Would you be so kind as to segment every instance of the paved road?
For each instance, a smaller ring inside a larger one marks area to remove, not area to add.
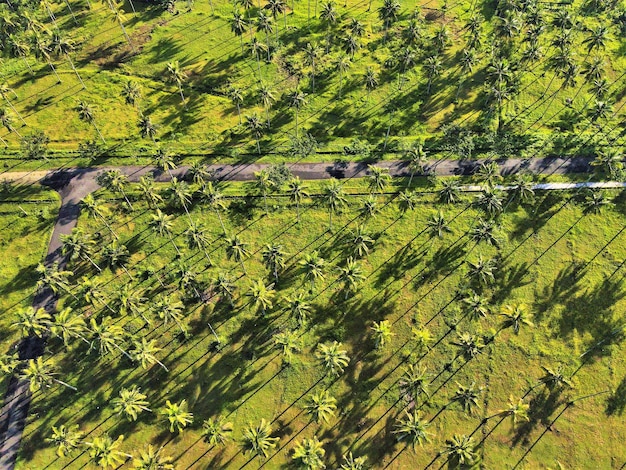
[[[70,233],[76,225],[79,212],[79,202],[88,194],[99,188],[95,178],[104,168],[92,169],[75,169],[46,172],[13,172],[0,175],[0,180],[27,183],[39,182],[58,191],[61,197],[61,205],[58,218],[55,224],[44,263],[47,267],[57,262],[62,269],[67,261],[61,254],[61,235]],[[0,470],[12,470],[15,464],[31,398],[27,380],[12,377],[0,416]],[[501,174],[506,175],[524,171],[536,174],[550,174],[583,173],[589,170],[590,159],[580,157],[568,159],[555,157],[536,159],[510,159],[500,162]],[[293,174],[305,180],[335,177],[339,179],[363,176],[367,173],[367,163],[296,163],[289,166]],[[254,173],[266,168],[267,164],[214,165],[207,166],[217,179],[225,181],[248,181],[254,179]],[[472,174],[483,161],[441,160],[428,165],[426,169],[430,174],[445,176]],[[31,337],[26,339],[19,345],[19,356],[22,361],[43,355],[45,339]],[[118,168],[134,182],[144,175],[152,173],[157,181],[168,182],[170,178],[169,173],[155,172],[155,168],[127,166]],[[580,187],[626,187],[624,183],[549,183],[535,185],[535,189],[570,189]],[[33,304],[34,308],[43,308],[53,314],[57,300],[49,289],[36,294]],[[375,164],[380,167],[388,168],[391,176],[409,176],[406,161],[386,161]],[[174,176],[182,178],[188,170],[187,166],[171,171]],[[477,186],[465,186],[466,191],[476,191],[482,189]]]

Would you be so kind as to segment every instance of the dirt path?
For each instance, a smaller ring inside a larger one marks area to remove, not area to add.
[[[60,268],[64,268],[67,261],[61,252],[61,235],[70,233],[76,225],[80,209],[79,203],[85,196],[99,188],[95,177],[106,168],[88,169],[75,169],[46,172],[41,171],[5,173],[0,176],[0,181],[11,181],[21,183],[41,183],[59,192],[61,199],[59,215],[53,230],[44,264],[48,266],[58,262]],[[13,376],[0,415],[0,470],[12,470],[15,464],[31,398],[28,381]],[[525,160],[511,159],[500,162],[501,174],[506,175],[524,171],[536,174],[550,174],[583,173],[589,171],[590,159],[577,157],[570,159],[557,157]],[[305,180],[335,178],[341,179],[364,176],[367,171],[367,163],[297,163],[288,165],[293,174]],[[268,164],[241,164],[237,165],[209,165],[208,169],[221,181],[248,181],[254,179],[254,173],[266,168]],[[426,169],[429,173],[443,176],[472,174],[483,161],[442,160],[429,164]],[[19,360],[35,358],[43,354],[46,339],[30,337],[23,340],[19,347]],[[535,189],[544,190],[573,189],[580,187],[609,188],[626,187],[625,183],[548,183],[535,185]],[[169,173],[156,173],[153,167],[118,167],[133,183],[145,174],[154,174],[156,181],[169,182]],[[36,295],[32,305],[36,308],[43,308],[50,313],[54,312],[57,300],[50,290],[44,290]],[[388,168],[391,176],[409,176],[406,162],[400,161],[377,162],[378,167]],[[174,176],[183,178],[188,170],[187,166],[171,171]],[[476,186],[464,186],[465,191],[481,190]]]

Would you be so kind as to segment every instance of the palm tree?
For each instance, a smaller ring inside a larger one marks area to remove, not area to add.
[[[341,100],[342,95],[343,83],[343,77],[348,71],[352,65],[352,62],[349,56],[341,55],[337,61],[336,66],[339,71],[339,91],[338,95]]]
[[[273,32],[272,17],[267,15],[262,11],[260,11],[258,16],[257,23],[257,32],[264,32],[266,37],[266,42],[268,46],[267,49],[267,61],[270,62],[269,34]]]
[[[442,183],[442,189],[439,190],[439,201],[448,204],[454,203],[459,200],[461,188],[454,180],[444,180]]]
[[[50,45],[53,53],[57,56],[65,56],[78,79],[82,86],[85,91],[87,88],[73,62],[70,55],[75,49],[75,44],[71,39],[63,37],[57,32],[55,32]]]
[[[175,61],[167,64],[166,69],[166,79],[168,82],[176,84],[184,107],[186,108],[186,102],[182,87],[183,83],[187,77],[186,73],[180,69],[179,61]]]
[[[364,227],[360,224],[355,232],[351,234],[350,241],[352,248],[352,252],[356,257],[360,258],[366,256],[373,245],[374,241],[365,231]]]
[[[417,204],[418,200],[418,194],[414,191],[405,190],[399,193],[398,198],[398,202],[401,213],[403,215],[410,210],[414,210]]]
[[[309,314],[311,310],[311,305],[306,299],[303,293],[298,293],[286,298],[287,305],[287,309],[289,312],[291,317],[295,318],[297,321],[299,326],[302,327],[306,322]]]
[[[274,337],[274,347],[281,350],[283,355],[283,364],[287,365],[291,364],[292,358],[294,353],[300,352],[302,347],[299,333],[295,330],[288,330],[276,334]]]
[[[138,126],[140,130],[141,137],[152,139],[155,143],[155,139],[158,128],[151,120],[150,116],[144,116],[142,115],[139,121]]]
[[[494,281],[494,276],[493,272],[496,268],[494,259],[489,259],[485,260],[482,256],[479,256],[476,262],[467,262],[469,268],[468,271],[468,277],[479,285],[489,284]]]
[[[379,80],[377,74],[372,67],[368,66],[365,73],[364,78],[364,84],[367,91],[367,98],[368,102],[371,91],[375,89],[379,84]]]
[[[368,175],[370,192],[375,190],[380,193],[384,192],[387,184],[391,178],[389,174],[389,170],[387,168],[383,168],[372,165],[368,165],[368,169],[369,173]]]
[[[325,260],[319,256],[318,250],[310,253],[305,253],[299,263],[304,273],[305,281],[309,281],[309,292],[313,293],[315,286],[315,282],[318,280],[323,280],[325,276],[324,277]]]
[[[90,349],[94,349],[94,343],[97,343],[99,352],[101,356],[107,355],[115,350],[119,351],[131,360],[133,358],[118,344],[122,342],[124,335],[124,331],[120,325],[113,323],[111,317],[107,316],[101,320],[100,324],[97,323],[95,318],[90,318],[90,330],[94,337],[91,343]]]
[[[450,468],[474,468],[479,462],[479,455],[477,454],[473,440],[471,436],[461,435],[455,435],[450,439],[446,440],[443,453],[447,454]]]
[[[265,264],[267,268],[273,275],[276,283],[278,280],[278,271],[284,269],[285,265],[285,256],[287,255],[283,250],[282,245],[278,244],[266,244],[264,248],[261,253]]]
[[[296,120],[295,127],[295,135],[298,139],[298,124],[299,110],[307,104],[306,94],[296,89],[295,91],[291,93],[288,97],[289,101],[289,106],[295,110],[295,116]]]
[[[297,443],[293,450],[293,459],[297,462],[299,462],[301,466],[309,470],[325,469],[326,467],[322,460],[326,452],[315,435],[313,438],[304,438],[301,443]]]
[[[221,215],[221,211],[226,210],[226,206],[223,195],[218,189],[214,187],[211,181],[208,181],[202,189],[202,193],[201,198],[202,202],[208,205],[216,214],[219,220],[224,235],[226,235],[226,231]]]
[[[315,85],[316,65],[316,61],[320,56],[322,52],[320,48],[311,44],[312,43],[308,43],[304,50],[305,63],[311,67],[312,91],[312,93],[315,93]]]
[[[61,80],[51,60],[51,52],[49,44],[45,42],[39,33],[34,33],[31,37],[32,45],[32,49],[36,58],[39,59],[43,59],[49,66],[53,72],[57,80],[57,83],[61,83]]]
[[[33,71],[28,61],[27,57],[30,53],[30,49],[29,45],[20,38],[16,37],[15,35],[11,34],[8,39],[8,45],[10,50],[13,57],[21,57],[28,69],[32,75]]]
[[[0,108],[0,125],[6,128],[8,132],[15,133],[21,140],[22,136],[16,129],[13,125],[13,120],[11,114],[7,108]]]
[[[79,119],[93,125],[104,144],[106,144],[106,140],[104,138],[95,121],[94,111],[91,105],[82,100],[78,102],[76,109],[78,113]]]
[[[482,391],[482,387],[475,389],[475,383],[473,383],[468,386],[464,386],[457,383],[458,389],[452,397],[449,403],[457,403],[461,406],[462,410],[469,414],[472,414],[475,408],[479,406],[478,402],[479,396]]]
[[[232,422],[228,422],[221,415],[214,418],[209,418],[203,421],[201,433],[207,443],[212,446],[220,445],[224,446],[233,430]]]
[[[187,331],[182,322],[183,318],[183,306],[182,302],[174,300],[169,296],[165,296],[165,297],[155,302],[152,307],[153,312],[161,319],[166,327],[171,322],[175,322],[183,334],[186,335]]]
[[[17,311],[17,321],[12,324],[12,327],[19,329],[23,338],[32,335],[42,338],[49,331],[52,321],[52,316],[42,308],[35,309],[34,307],[30,306]]]
[[[184,399],[177,403],[173,403],[169,400],[166,400],[165,406],[160,410],[160,414],[166,417],[169,424],[169,429],[171,433],[177,432],[179,433],[183,432],[184,428],[193,422],[193,414],[187,411],[187,401]]]
[[[547,388],[551,391],[565,387],[571,387],[573,386],[570,380],[565,377],[563,373],[562,366],[560,366],[556,369],[548,368],[550,367],[541,366],[545,374],[539,379],[539,384],[545,384]]]
[[[244,17],[242,13],[238,11],[233,11],[233,17],[230,22],[231,30],[234,34],[240,38],[240,42],[241,46],[242,54],[244,53],[243,36],[247,30],[249,26],[247,21]]]
[[[147,450],[141,450],[139,456],[133,460],[132,467],[135,470],[174,470],[174,466],[172,463],[173,458],[161,454],[163,447],[156,449],[151,445],[148,445]]]
[[[264,84],[262,84],[259,90],[259,96],[264,107],[266,115],[267,127],[269,129],[271,125],[270,119],[269,110],[274,102],[275,102],[275,98],[272,92],[270,87]]]
[[[124,188],[128,185],[128,177],[122,173],[117,169],[111,169],[113,170],[108,170],[100,174],[97,178],[97,182],[108,190],[121,193],[130,210],[134,210],[132,204],[128,198]]]
[[[238,88],[230,86],[228,90],[228,96],[232,102],[236,107],[238,113],[239,125],[242,125],[241,110],[240,108],[243,103],[243,96],[241,90]]]
[[[276,447],[280,439],[277,437],[271,437],[272,431],[270,424],[265,421],[265,419],[261,419],[260,423],[256,426],[249,425],[243,432],[243,446],[245,451],[251,452],[256,456],[267,458],[270,451]]]
[[[72,276],[74,272],[59,270],[58,263],[54,262],[51,266],[46,266],[41,263],[36,267],[36,272],[40,275],[40,279],[37,282],[37,288],[40,290],[47,287],[52,290],[53,293],[57,294],[61,291],[71,294],[70,285],[68,278]]]
[[[494,218],[502,212],[503,208],[502,200],[502,196],[500,191],[487,186],[483,189],[481,193],[477,198],[475,202],[476,206],[482,209],[487,213],[489,217]]]
[[[54,366],[51,360],[45,363],[44,363],[43,358],[40,356],[35,359],[29,359],[26,367],[19,376],[22,378],[29,381],[29,388],[32,393],[40,390],[43,388],[50,388],[55,383],[62,385],[72,390],[76,391],[76,388],[62,381],[55,378]]]
[[[378,206],[376,198],[370,194],[364,202],[363,205],[359,211],[360,215],[364,220],[364,223],[371,218],[375,216],[378,211]]]
[[[338,209],[346,204],[346,200],[341,183],[334,178],[331,178],[328,183],[324,188],[323,199],[329,210],[329,231],[332,231],[332,216]]]
[[[275,22],[278,14],[282,13],[284,17],[284,23],[285,29],[287,28],[286,15],[287,4],[286,4],[285,0],[268,0],[268,2],[264,8],[270,10]],[[277,29],[277,41],[278,39],[278,27]]]
[[[103,434],[93,439],[92,442],[85,442],[85,444],[89,449],[89,458],[95,465],[105,469],[111,467],[116,468],[124,463],[128,459],[133,456],[119,450],[118,449],[125,438],[121,434],[115,441],[107,434]]]
[[[172,205],[177,208],[182,207],[186,214],[189,224],[193,224],[188,208],[192,201],[192,194],[188,184],[186,182],[178,180],[176,177],[172,177],[169,187],[170,200]]]
[[[91,193],[90,193],[81,200],[80,206],[87,210],[89,216],[93,218],[100,218],[111,233],[117,240],[119,238],[113,230],[107,221],[105,217],[105,213],[103,208],[99,204]]]
[[[464,309],[468,315],[470,319],[475,321],[481,318],[485,318],[489,313],[489,308],[486,299],[473,291],[470,291],[467,296],[462,299],[464,305]]]
[[[56,452],[57,456],[63,458],[71,454],[78,449],[82,442],[85,433],[79,431],[79,425],[69,426],[61,425],[58,427],[52,426],[52,433],[51,437],[45,439],[46,442],[54,444],[56,447]]]
[[[422,143],[417,143],[407,151],[406,151],[405,155],[408,161],[408,168],[410,172],[410,178],[408,184],[410,188],[412,181],[413,177],[417,174],[422,175],[426,173],[427,153]]]
[[[254,135],[256,143],[257,151],[259,155],[261,154],[260,141],[261,136],[262,138],[263,132],[263,123],[255,113],[251,116],[246,115],[246,125],[249,131]]]
[[[216,292],[220,295],[222,299],[227,299],[232,309],[234,306],[234,290],[235,286],[231,278],[227,274],[223,272],[219,272],[212,284]]]
[[[412,447],[415,452],[417,446],[429,441],[429,434],[426,430],[429,425],[429,423],[423,420],[420,412],[416,410],[410,412],[406,410],[404,412],[404,417],[397,420],[393,433],[396,435],[397,442],[404,442]]]
[[[518,304],[516,305],[507,305],[502,308],[501,315],[505,317],[501,327],[502,329],[510,327],[516,335],[518,334],[522,325],[530,326],[530,327],[534,326],[531,320],[531,316],[528,312],[526,306],[523,304]]]
[[[388,30],[393,22],[397,21],[401,6],[399,0],[384,0],[382,5],[379,9],[379,17],[383,22],[385,34],[385,39],[386,39]],[[370,1],[368,12],[371,7],[371,0]]]
[[[322,343],[318,344],[315,354],[317,359],[324,369],[326,373],[338,376],[344,371],[345,367],[349,364],[350,360],[347,354],[347,351],[342,349],[342,343],[335,341],[331,343]]]
[[[428,397],[428,376],[425,369],[419,367],[415,364],[409,364],[407,368],[404,371],[402,377],[398,382],[400,393],[406,402],[412,404],[415,408],[417,399],[423,394]]]
[[[103,257],[107,265],[110,267],[112,271],[117,267],[121,267],[131,280],[132,276],[125,266],[125,264],[130,256],[130,254],[126,246],[122,244],[118,244],[117,242],[114,242],[104,247],[103,252]]]
[[[262,43],[258,41],[256,37],[253,37],[249,44],[249,50],[255,58],[257,63],[257,68],[260,80],[261,73],[260,62],[261,53],[267,52],[269,61],[269,52],[270,54],[269,46]]]
[[[338,280],[342,285],[341,289],[344,293],[344,300],[347,300],[349,294],[355,292],[360,284],[362,282],[366,279],[363,273],[361,266],[351,257],[349,257],[346,262],[345,266],[339,268],[339,275]]]
[[[528,180],[521,176],[518,176],[515,181],[514,185],[511,191],[512,193],[512,199],[517,201],[520,203],[532,202],[534,199],[534,193],[533,186],[532,182]]]
[[[174,176],[171,171],[177,168],[175,160],[175,155],[163,148],[159,148],[155,154],[153,158],[155,167],[162,172],[167,172],[169,176],[173,181]]]
[[[79,228],[74,228],[70,234],[61,234],[60,239],[63,244],[62,249],[62,253],[72,261],[79,259],[89,261],[100,273],[102,270],[89,255],[93,253],[93,247],[95,246],[95,242],[91,235],[86,234]]]
[[[528,415],[529,405],[524,402],[523,398],[516,400],[510,395],[507,408],[504,409],[498,412],[496,416],[504,417],[511,417],[512,425],[515,426],[519,420],[529,421]]]
[[[310,395],[309,400],[305,408],[307,413],[312,415],[313,420],[317,423],[323,422],[324,423],[329,423],[330,419],[335,416],[335,414],[337,407],[336,402],[338,401],[326,390]]]
[[[152,411],[148,408],[149,402],[146,400],[147,396],[141,392],[140,388],[134,385],[130,389],[124,388],[121,389],[118,397],[112,399],[111,403],[115,412],[126,417],[130,421],[136,421],[140,413],[144,411],[150,412]]]
[[[228,259],[240,263],[244,274],[247,274],[243,260],[249,256],[249,252],[247,249],[247,244],[241,241],[237,234],[234,237],[225,239],[226,247],[226,254]]]
[[[343,455],[343,462],[339,470],[365,470],[365,465],[367,461],[367,458],[363,456],[361,457],[354,457],[351,451],[347,454]]]
[[[590,53],[594,50],[605,49],[608,38],[609,29],[605,25],[601,25],[596,28],[589,31],[590,35],[581,42],[586,45],[587,43],[588,53]]]
[[[67,347],[71,339],[79,338],[89,345],[89,341],[84,337],[87,331],[87,327],[83,316],[77,313],[70,307],[67,307],[55,313],[53,320],[49,327],[51,334],[54,336],[62,339],[65,346]]]
[[[154,355],[162,349],[158,347],[157,348],[155,339],[149,341],[144,337],[139,340],[135,340],[133,343],[134,349],[129,352],[134,361],[140,363],[143,369],[146,369],[156,363],[160,366],[167,372],[169,372],[168,368],[160,361]]]
[[[453,232],[445,218],[441,210],[437,214],[433,215],[428,219],[426,223],[426,227],[428,231],[431,238],[436,238],[442,239],[446,233],[451,233]]]
[[[437,56],[431,56],[426,59],[424,66],[426,70],[428,80],[427,83],[427,89],[426,93],[429,97],[434,78],[440,75],[443,69],[443,65],[441,59]]]
[[[136,53],[136,49],[131,41],[129,36],[123,23],[126,21],[126,18],[123,10],[116,5],[114,5],[112,9],[112,21],[118,24],[122,31],[124,36],[131,47],[133,54]]]
[[[359,50],[361,46],[357,36],[352,34],[348,34],[343,40],[343,49],[345,53],[349,54],[350,58],[354,58],[355,53]]]
[[[141,88],[137,82],[130,80],[125,83],[123,88],[121,94],[124,99],[126,104],[133,106],[137,106],[138,103],[142,96]]]
[[[185,232],[188,247],[192,249],[197,249],[202,250],[210,266],[214,265],[206,248],[210,245],[209,238],[204,228],[195,222],[192,222],[189,227]]]
[[[382,320],[378,322],[373,322],[373,326],[370,328],[373,333],[375,345],[376,349],[382,349],[387,343],[391,338],[394,335],[391,330],[391,323],[387,320]]]
[[[289,196],[291,202],[296,204],[297,222],[300,223],[300,205],[303,199],[309,196],[305,189],[305,187],[302,183],[299,177],[296,176],[290,179],[287,184],[287,192]]]
[[[158,235],[163,236],[167,236],[170,242],[174,248],[179,258],[183,256],[182,255],[176,244],[174,242],[172,235],[173,221],[174,217],[172,215],[168,215],[164,214],[161,210],[157,208],[154,214],[150,214],[151,218],[149,225]]]
[[[487,221],[479,218],[475,226],[470,229],[469,234],[470,239],[474,241],[477,244],[484,242],[488,243],[490,245],[498,247],[499,243],[498,239],[496,236],[495,231],[496,225],[491,221]]]
[[[481,354],[485,346],[483,339],[479,336],[473,335],[469,333],[458,333],[458,337],[456,341],[452,341],[451,344],[458,347],[461,353],[466,360],[469,360],[474,358]]]
[[[263,316],[266,314],[267,310],[273,308],[273,299],[275,296],[276,292],[273,288],[273,284],[266,286],[263,280],[259,279],[253,282],[247,295],[251,297],[255,309],[260,310]]]
[[[18,117],[22,121],[23,125],[27,125],[20,113],[16,110],[14,106],[9,99],[8,95],[13,94],[17,99],[17,94],[6,84],[0,84],[0,95],[7,103],[11,109]]]

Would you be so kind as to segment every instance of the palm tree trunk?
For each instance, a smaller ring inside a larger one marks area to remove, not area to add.
[[[120,20],[118,20],[118,23],[128,43],[131,47],[131,51],[132,49],[133,53],[136,53],[136,50],[130,39],[130,38],[126,30],[126,29]]]
[[[69,62],[72,69],[76,75],[84,89],[86,90],[87,88],[81,77],[78,72],[69,54],[66,54],[66,56]]]
[[[25,127],[26,125],[26,123],[23,118],[21,114],[16,110],[14,106],[6,96],[4,96],[4,98],[7,103],[12,110],[19,118],[22,122]]]
[[[184,108],[186,108],[186,104],[185,99],[183,92],[181,83],[179,81],[178,85],[179,91]]]
[[[57,79],[57,83],[62,83],[62,82],[56,71],[56,70],[51,61],[48,58],[47,62],[50,67],[52,70],[54,74]]]
[[[211,13],[213,16],[214,12],[214,6],[212,0],[209,0],[209,4],[211,9]]]
[[[97,125],[96,126],[95,122],[92,122],[93,125],[104,144],[106,144],[106,141],[103,136]],[[129,202],[129,205],[131,208],[132,211],[132,204],[131,206]],[[124,198],[128,201],[125,195]]]
[[[7,146],[8,148],[8,144],[6,140],[0,136],[0,142],[2,142],[6,148]]]
[[[236,103],[237,110],[238,114],[239,125],[243,124],[242,123],[242,121],[240,107],[239,103]]]
[[[340,78],[339,98],[343,97],[342,96],[343,77],[343,72],[341,68],[340,68],[339,72]]]
[[[177,246],[174,242],[174,241],[170,232],[168,232],[168,236],[171,243],[175,249],[176,252],[180,259],[182,256]]]
[[[300,202],[296,201],[296,206],[297,218],[297,222],[299,225],[300,221],[300,214],[299,203]]]
[[[134,13],[136,13],[136,11],[132,0],[128,0],[130,5],[133,12]]]
[[[103,270],[93,261],[90,256],[85,254],[80,256],[87,260],[100,272]]]
[[[77,388],[70,385],[62,381],[55,378],[52,379],[52,380],[57,383],[71,389],[71,390],[76,391],[77,391]]]
[[[28,69],[31,74],[33,73],[33,71],[26,57],[27,56],[21,56],[26,65]]]
[[[65,0],[65,3],[68,9],[69,10],[75,24],[76,26],[78,23],[76,18],[68,1],[69,0]],[[132,5],[132,2],[131,3]]]
[[[265,106],[266,117],[268,129],[271,127],[269,112],[269,107],[267,106]]]
[[[218,217],[220,224],[225,235],[227,234],[222,218],[220,213],[219,210],[215,209],[215,211]]]

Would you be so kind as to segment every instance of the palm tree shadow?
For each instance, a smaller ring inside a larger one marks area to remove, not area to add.
[[[528,416],[528,421],[520,425],[515,431],[512,441],[512,447],[519,444],[528,445],[531,432],[540,424],[545,425],[550,425],[550,417],[556,410],[556,409],[567,401],[561,397],[562,389],[558,388],[552,391],[543,390],[538,394],[533,397],[529,403]]]
[[[623,415],[624,411],[626,408],[626,377],[624,377],[616,389],[607,400],[605,412],[607,416],[619,415],[619,416]]]

